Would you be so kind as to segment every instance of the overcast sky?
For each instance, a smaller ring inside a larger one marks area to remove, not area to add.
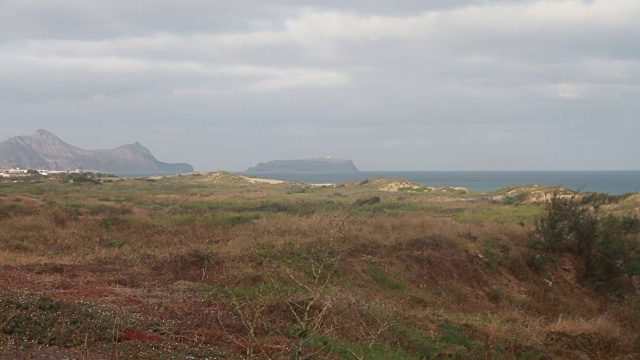
[[[151,150],[160,161],[190,163],[198,170],[241,170],[268,160],[328,156],[352,159],[361,170],[511,170],[640,169],[640,0],[465,1],[461,0],[332,0],[328,1],[264,0],[0,0],[0,140],[45,128],[71,144],[88,149],[111,148],[138,141]]]

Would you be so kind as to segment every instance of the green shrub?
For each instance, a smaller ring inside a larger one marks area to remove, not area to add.
[[[606,197],[588,197],[580,199],[576,197],[562,197],[555,195],[547,202],[544,212],[535,223],[535,228],[530,235],[533,241],[529,244],[534,248],[548,254],[554,254],[569,253],[577,256],[583,263],[584,269],[583,278],[589,282],[597,288],[612,290],[615,285],[614,280],[618,279],[623,275],[640,275],[640,220],[636,216],[608,214],[604,214],[600,206],[603,201],[611,201]]]
[[[244,224],[260,218],[260,216],[256,214],[240,214],[236,215],[231,215],[223,216],[220,221],[223,223],[234,226]]]
[[[385,287],[392,290],[404,290],[405,286],[391,278],[389,276],[379,264],[372,264],[369,268],[369,272],[370,274],[376,282]]]
[[[360,199],[356,200],[355,205],[360,206],[369,205],[373,205],[381,202],[381,198],[378,196],[372,196],[374,197]]]
[[[128,220],[120,217],[118,216],[107,216],[109,217],[105,217],[100,220],[100,226],[105,230],[110,230],[124,225],[128,223]]]
[[[165,207],[159,204],[144,204],[139,206],[142,208],[151,211],[163,211]]]

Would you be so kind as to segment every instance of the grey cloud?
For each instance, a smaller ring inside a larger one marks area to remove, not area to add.
[[[640,55],[635,43],[640,33],[640,4],[634,0],[604,1],[403,1],[385,3],[359,0],[315,2],[307,1],[253,1],[215,2],[200,0],[176,1],[94,1],[66,0],[61,2],[4,0],[0,14],[0,119],[0,138],[27,133],[44,127],[80,146],[110,147],[139,140],[166,161],[191,161],[198,169],[243,169],[261,161],[298,156],[332,156],[353,158],[362,169],[639,168],[640,162],[624,155],[616,163],[606,157],[640,151],[640,146],[628,135],[637,130],[638,97],[640,90]],[[93,132],[102,134],[99,140],[85,138]]]
[[[260,5],[254,1],[241,0],[230,2],[222,1],[189,0],[180,2],[166,1],[138,0],[134,2],[122,0],[98,1],[66,0],[62,1],[33,0],[29,1],[13,0],[6,0],[2,3],[3,11],[0,15],[0,38],[14,38],[23,36],[40,39],[106,39],[114,37],[141,36],[159,32],[178,33],[190,33],[206,31],[219,32],[227,32],[245,30],[251,19],[260,15],[267,15],[278,10],[271,6]]]

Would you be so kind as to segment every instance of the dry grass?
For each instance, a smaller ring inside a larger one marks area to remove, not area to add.
[[[596,317],[587,319],[571,317],[570,318],[559,316],[557,320],[547,326],[548,331],[552,331],[565,333],[574,336],[585,334],[599,334],[603,336],[619,339],[621,338],[624,332],[618,321],[607,315],[601,315]]]
[[[637,355],[638,314],[635,294],[616,302],[565,274],[572,259],[551,263],[542,271],[536,267],[536,254],[526,246],[532,218],[540,212],[540,205],[496,203],[473,194],[414,192],[381,193],[376,184],[353,184],[335,188],[309,187],[287,184],[252,184],[225,173],[149,180],[127,180],[98,186],[49,183],[0,187],[0,259],[2,284],[17,291],[36,292],[68,301],[84,300],[102,306],[114,306],[129,317],[137,330],[163,339],[163,344],[116,342],[120,358],[155,358],[239,356],[262,358],[288,358],[293,345],[324,358],[512,358],[572,358],[558,351],[564,344],[586,354]],[[93,343],[93,349],[113,349],[113,344]],[[585,335],[597,344],[592,346],[579,345]],[[379,196],[382,201],[368,204],[357,201]]]

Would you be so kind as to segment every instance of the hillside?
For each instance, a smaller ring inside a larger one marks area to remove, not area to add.
[[[3,327],[0,358],[97,359],[472,359],[637,359],[640,355],[637,278],[640,229],[638,195],[580,194],[552,188],[527,186],[480,194],[457,188],[426,187],[403,180],[379,178],[345,184],[317,186],[218,172],[147,178],[105,179],[102,184],[58,182],[0,182],[0,322]],[[537,199],[556,199],[553,204]]]
[[[340,159],[327,157],[325,158],[315,158],[291,160],[276,160],[265,163],[260,163],[253,167],[247,169],[247,172],[349,172],[358,171],[352,160]]]
[[[165,163],[157,160],[148,149],[138,143],[121,146],[114,149],[87,150],[66,143],[50,132],[41,129],[29,136],[16,136],[0,143],[0,168],[12,168],[17,167],[27,169],[69,170],[83,169],[116,174],[170,174],[190,172],[194,170],[191,165],[182,163],[174,164]]]

